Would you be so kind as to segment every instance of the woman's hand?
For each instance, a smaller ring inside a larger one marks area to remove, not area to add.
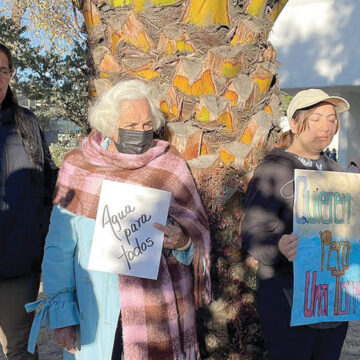
[[[66,326],[68,327],[59,328],[54,330],[54,338],[56,342],[59,346],[63,348],[70,353],[74,354],[78,351],[77,344],[77,326]]]
[[[188,243],[189,237],[185,234],[180,226],[176,224],[174,225],[168,223],[166,226],[164,226],[158,223],[154,223],[153,226],[158,230],[164,233],[164,240],[163,247],[169,249],[178,249],[183,247]]]
[[[278,243],[278,247],[281,253],[291,262],[295,259],[297,252],[299,235],[289,234],[291,235],[287,234],[281,237]]]

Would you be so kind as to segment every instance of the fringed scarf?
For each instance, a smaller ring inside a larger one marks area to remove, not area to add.
[[[98,205],[101,186],[104,179],[141,185],[172,192],[172,197],[169,213],[188,233],[194,243],[194,256],[192,269],[180,263],[171,255],[166,258],[163,254],[160,263],[159,276],[157,280],[151,280],[127,276],[119,275],[124,351],[125,360],[168,360],[199,359],[195,321],[195,306],[201,305],[202,291],[205,287],[206,301],[210,301],[211,294],[210,281],[210,235],[206,216],[189,169],[179,153],[165,141],[153,140],[152,147],[144,154],[134,155],[111,152],[101,147],[102,135],[94,129],[80,147],[70,152],[65,158],[59,174],[54,202],[74,213],[95,219]],[[202,259],[207,262],[204,270]]]

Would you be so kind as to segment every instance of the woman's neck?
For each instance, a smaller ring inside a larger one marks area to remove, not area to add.
[[[285,150],[298,156],[306,158],[313,160],[318,160],[320,157],[320,153],[318,152],[312,152],[307,149],[305,149],[302,147],[295,144],[293,144],[288,148]]]

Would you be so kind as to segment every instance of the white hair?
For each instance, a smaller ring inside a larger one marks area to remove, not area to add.
[[[144,99],[148,102],[151,114],[152,126],[154,132],[158,131],[165,123],[165,119],[162,113],[155,105],[149,96],[149,90],[147,85],[141,81],[137,80],[131,80],[127,81],[121,81],[101,95],[96,101],[89,111],[89,122],[91,127],[101,132],[105,136],[111,137],[114,134],[119,116],[121,102],[125,100],[137,100]]]

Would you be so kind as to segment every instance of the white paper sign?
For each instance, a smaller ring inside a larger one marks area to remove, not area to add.
[[[88,269],[152,279],[157,279],[158,275],[160,259],[163,243],[163,233],[152,226],[156,222],[165,226],[171,197],[171,192],[130,184],[104,180],[102,185],[96,219],[93,241],[88,265]]]

